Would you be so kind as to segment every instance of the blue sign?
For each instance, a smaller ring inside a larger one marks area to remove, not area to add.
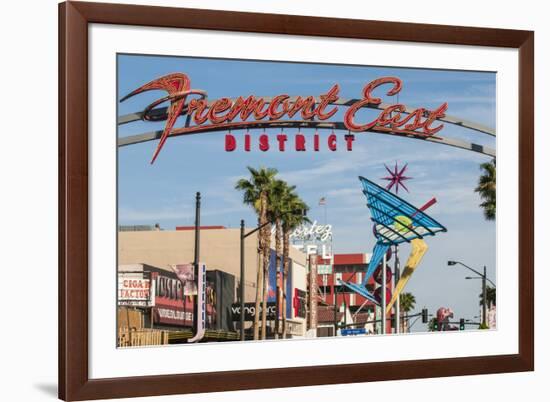
[[[346,329],[342,329],[341,331],[341,335],[344,336],[353,335],[357,335],[366,334],[366,329],[362,328],[350,328]]]

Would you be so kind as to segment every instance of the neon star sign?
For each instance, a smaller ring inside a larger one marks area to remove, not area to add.
[[[337,83],[327,91],[316,97],[311,95],[290,97],[287,93],[268,98],[251,95],[234,99],[223,97],[208,103],[206,91],[192,89],[190,78],[184,73],[173,73],[158,78],[136,89],[121,99],[121,102],[142,92],[153,90],[163,90],[169,94],[148,105],[142,113],[142,119],[148,121],[159,120],[155,115],[155,108],[165,102],[170,102],[166,114],[166,123],[151,160],[153,164],[169,136],[187,135],[227,129],[228,133],[225,137],[225,151],[232,152],[240,145],[244,151],[251,151],[253,138],[248,132],[242,138],[238,138],[230,131],[252,128],[267,128],[282,127],[286,124],[302,124],[306,127],[313,122],[329,121],[338,111],[338,106],[334,104],[339,98],[340,87]],[[357,113],[363,108],[374,107],[382,103],[381,99],[373,95],[374,90],[383,85],[391,85],[385,95],[390,96],[398,94],[403,88],[402,80],[396,77],[382,77],[365,84],[362,93],[362,98],[344,106],[348,107],[344,114],[343,128],[350,133],[344,136],[346,149],[352,151],[355,133],[371,131],[423,138],[431,137],[443,129],[443,123],[435,125],[436,120],[444,117],[448,106],[445,102],[435,109],[418,108],[408,112],[404,104],[393,104],[381,110],[375,118],[363,122]],[[253,140],[257,143],[259,151],[266,151],[273,147],[274,142],[280,151],[286,151],[288,136],[283,132],[275,136],[275,142],[265,132]],[[312,144],[307,144],[305,136],[299,131],[294,137],[294,147],[295,151],[320,150],[322,140],[317,132],[313,137]],[[334,131],[326,139],[326,147],[332,151],[337,151],[337,137]],[[184,116],[186,123],[183,127],[174,127],[179,116]]]
[[[391,191],[393,187],[397,195],[400,186],[408,192],[409,192],[408,188],[405,186],[404,181],[412,179],[412,177],[405,176],[404,174],[409,164],[405,164],[401,169],[398,169],[397,161],[393,170],[391,170],[385,163],[384,165],[389,175],[382,178],[382,180],[390,181],[389,182],[386,187],[386,190]]]

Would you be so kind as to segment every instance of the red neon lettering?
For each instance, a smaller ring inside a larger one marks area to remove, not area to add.
[[[236,148],[236,141],[235,137],[231,134],[226,134],[225,139],[225,151],[227,152],[231,152],[235,150]]]
[[[285,141],[287,140],[287,136],[284,134],[280,134],[276,136],[279,144],[279,151],[285,151]]]
[[[234,101],[229,98],[221,98],[210,103],[206,101],[206,92],[199,90],[192,90],[189,77],[181,73],[175,73],[158,78],[140,87],[121,99],[121,101],[140,93],[151,90],[165,90],[168,95],[153,102],[145,108],[142,114],[144,120],[158,120],[159,114],[150,114],[156,107],[166,102],[170,102],[166,112],[167,120],[159,142],[150,163],[155,161],[168,136],[203,132],[216,128],[239,129],[258,126],[258,122],[266,118],[279,124],[293,121],[280,120],[286,117],[291,119],[299,113],[302,120],[326,120],[334,116],[338,110],[338,106],[328,107],[338,100],[340,88],[338,84],[333,85],[328,91],[317,98],[297,96],[293,102],[287,94],[275,95],[270,101],[251,95],[245,98],[241,96]],[[363,98],[350,105],[344,115],[344,125],[350,132],[375,131],[417,136],[432,136],[443,129],[443,124],[435,125],[436,120],[443,118],[448,106],[446,102],[431,112],[422,107],[408,112],[403,104],[396,104],[385,107],[374,120],[363,123],[356,121],[357,113],[360,109],[367,107],[380,107],[381,99],[373,95],[374,90],[385,84],[392,85],[385,94],[392,96],[400,93],[403,83],[398,77],[382,77],[369,82],[362,90]],[[237,148],[237,140],[231,133],[225,136],[225,148],[229,153]],[[180,115],[187,115],[187,121],[193,121],[195,125],[174,128],[174,124]],[[305,137],[299,132],[295,138],[296,151],[305,151]],[[265,133],[259,137],[259,149],[264,152],[269,150],[269,138]],[[327,146],[334,151],[337,147],[336,136],[332,134],[327,137]],[[281,133],[277,138],[279,150],[284,151],[287,138]],[[251,148],[251,136],[247,133],[244,137],[244,148],[248,153]],[[320,137],[316,132],[313,138],[313,150],[320,151]],[[347,150],[351,151],[353,147],[354,135],[345,136]],[[192,94],[200,95],[202,99],[192,99],[187,102],[187,97]]]
[[[279,119],[283,116],[288,112],[289,105],[287,100],[290,96],[286,95],[279,95],[273,98],[268,109],[268,114],[271,119],[275,120]],[[277,113],[277,109],[281,104],[282,101],[282,110]]]
[[[345,135],[345,137],[344,137],[346,141],[347,151],[352,151],[353,142],[355,138],[355,136],[351,134],[347,134],[349,135]]]
[[[320,96],[321,100],[316,111],[317,118],[321,120],[325,120],[333,116],[337,112],[338,108],[336,107],[326,113],[325,114],[324,110],[329,104],[338,100],[339,98],[338,94],[339,90],[339,85],[335,84],[328,92],[328,93]]]
[[[295,150],[298,151],[305,151],[305,136],[301,134],[296,134],[295,139]]]
[[[251,142],[250,134],[246,133],[248,134],[245,134],[245,146],[244,144],[245,151],[250,152],[251,148],[250,142]]]
[[[383,77],[369,83],[364,87],[363,94],[364,99],[352,105],[346,112],[344,118],[344,123],[348,129],[355,132],[368,130],[372,128],[377,124],[377,120],[367,123],[363,125],[359,125],[354,122],[355,113],[360,109],[370,104],[377,105],[381,103],[381,99],[379,98],[371,97],[371,92],[379,86],[388,83],[392,83],[393,87],[387,92],[387,96],[392,96],[396,94],[401,90],[402,82],[398,77]]]
[[[316,133],[314,135],[314,151],[319,151],[319,135],[320,134]]]
[[[337,148],[336,139],[337,141],[336,136],[335,134],[330,134],[332,135],[329,135],[327,140],[328,148],[332,151],[336,151]]]
[[[231,99],[227,98],[222,98],[214,102],[214,103],[210,109],[208,115],[209,120],[214,124],[218,124],[222,123],[227,120],[227,116],[219,116],[218,114],[226,111],[231,108],[232,104]]]
[[[259,149],[264,152],[269,150],[269,139],[267,135],[268,134],[263,134],[259,136]]]

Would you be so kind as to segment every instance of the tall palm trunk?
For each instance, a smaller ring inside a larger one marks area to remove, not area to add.
[[[263,287],[262,316],[262,325],[261,340],[266,339],[267,321],[267,303],[268,297],[269,271],[269,267],[271,235],[271,225],[267,224],[262,230],[263,244]],[[263,218],[263,223],[267,223],[267,194],[263,193],[261,199]]]
[[[265,269],[266,242],[265,227],[260,230],[258,234],[259,248],[259,252],[262,257],[259,265],[258,266],[256,295],[256,307],[254,321],[254,339],[256,340],[260,338],[259,328],[260,310],[260,302],[262,305],[262,326],[261,339],[265,339],[265,323],[266,301],[267,294],[266,283],[267,279]],[[264,225],[267,221],[267,194],[263,191],[260,195],[259,226]]]
[[[278,217],[275,222],[275,240],[276,262],[276,310],[275,333],[275,339],[279,339],[279,334],[281,311],[281,298],[280,296],[281,290],[280,286],[282,270],[281,257],[281,221]]]
[[[264,234],[265,238],[264,243],[265,250],[263,256],[263,292],[262,315],[262,335],[261,339],[266,339],[267,333],[267,305],[269,293],[269,271],[270,255],[271,251],[270,247],[271,243],[270,235],[271,231],[271,225],[267,224],[265,229],[266,229]]]
[[[262,255],[263,247],[263,241],[260,233],[258,233],[258,245],[257,272],[256,287],[255,310],[253,326],[253,334],[254,340],[259,340],[259,324],[260,314],[259,314],[262,297],[263,281],[263,270],[261,265],[260,256]]]
[[[287,282],[289,267],[289,240],[291,231],[285,227],[283,235],[283,261],[282,284],[282,338],[285,339],[287,334],[286,309],[286,296]]]

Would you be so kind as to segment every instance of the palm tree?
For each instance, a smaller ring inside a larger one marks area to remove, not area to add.
[[[290,190],[283,201],[284,208],[282,212],[283,254],[282,306],[283,320],[282,337],[286,338],[287,325],[286,320],[286,292],[289,264],[290,235],[293,230],[303,224],[311,221],[307,218],[306,214],[309,208],[305,202],[297,195]]]
[[[277,170],[272,168],[265,168],[255,169],[249,166],[250,179],[240,179],[235,186],[236,189],[243,191],[243,199],[244,203],[252,206],[258,216],[258,222],[260,226],[268,222],[268,200]],[[269,262],[271,227],[268,223],[258,234],[258,247],[262,256],[262,267],[258,267],[255,307],[256,312],[260,311],[260,301],[263,301],[263,308],[262,317],[263,321],[262,330],[262,339],[265,339],[266,331],[266,326],[265,321],[267,306],[267,289]],[[254,323],[253,328],[255,340],[259,339],[259,315],[257,312],[254,317]]]
[[[489,286],[488,285],[486,289],[487,299],[487,307],[489,307],[492,305],[496,305],[496,288]],[[483,305],[483,293],[479,294],[480,300],[480,305]]]
[[[480,165],[480,168],[483,172],[479,179],[479,184],[474,191],[479,193],[483,201],[479,206],[483,208],[485,219],[494,221],[496,212],[496,159],[494,159],[490,162],[487,162]]]
[[[399,296],[400,314],[402,318],[404,314],[405,315],[405,319],[407,322],[407,328],[409,328],[408,323],[408,313],[414,309],[415,307],[416,301],[415,296],[411,293],[406,292],[404,293],[403,293]],[[403,319],[402,321],[401,319],[402,324],[400,325],[404,325]]]
[[[276,180],[273,184],[269,197],[268,212],[268,219],[275,224],[275,242],[276,264],[276,310],[275,333],[275,338],[278,339],[280,326],[279,319],[281,311],[281,291],[280,287],[282,268],[281,260],[282,262],[282,219],[281,217],[286,207],[285,203],[289,194],[293,192],[296,186],[289,186],[284,180]]]

